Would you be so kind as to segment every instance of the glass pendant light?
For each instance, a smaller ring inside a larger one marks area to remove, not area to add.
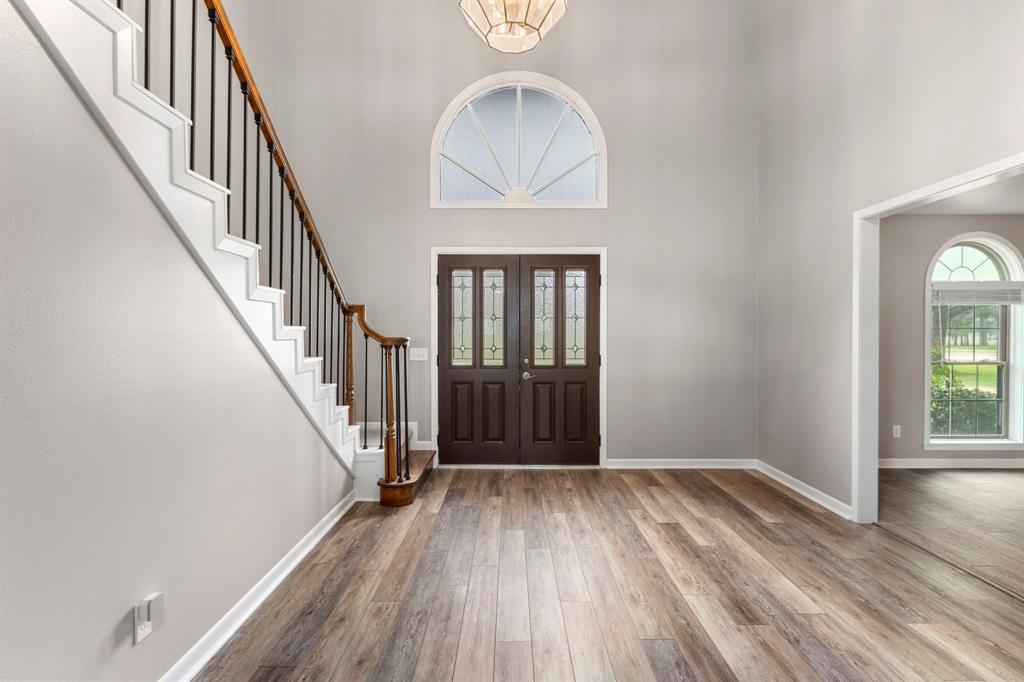
[[[566,11],[567,0],[460,0],[460,6],[467,21],[474,30],[490,47],[505,53],[521,53],[533,49],[562,17]]]

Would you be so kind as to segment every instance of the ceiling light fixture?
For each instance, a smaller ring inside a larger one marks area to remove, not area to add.
[[[533,49],[566,12],[567,0],[460,0],[460,6],[467,21],[474,30],[490,47],[504,53],[521,53]]]

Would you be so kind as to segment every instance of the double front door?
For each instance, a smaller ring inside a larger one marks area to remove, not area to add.
[[[599,463],[599,336],[600,288],[599,257],[588,255],[447,255],[439,258],[439,457],[442,464],[539,464],[586,465]]]

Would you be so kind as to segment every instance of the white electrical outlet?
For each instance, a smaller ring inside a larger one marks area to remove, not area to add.
[[[409,348],[409,360],[415,362],[428,362],[428,349],[424,348]]]
[[[892,436],[895,440],[901,438],[902,433],[902,429],[901,425],[892,425]]]

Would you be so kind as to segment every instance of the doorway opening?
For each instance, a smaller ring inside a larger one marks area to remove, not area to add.
[[[852,346],[851,445],[852,474],[851,519],[859,523],[874,523],[878,521],[879,459],[879,316],[880,225],[883,218],[964,194],[1024,174],[1024,153],[1019,153],[855,212],[853,216]]]
[[[606,436],[606,296],[604,282],[606,251],[604,247],[550,248],[510,248],[436,247],[431,251],[433,364],[431,384],[433,432],[440,466],[598,466],[604,464]]]

